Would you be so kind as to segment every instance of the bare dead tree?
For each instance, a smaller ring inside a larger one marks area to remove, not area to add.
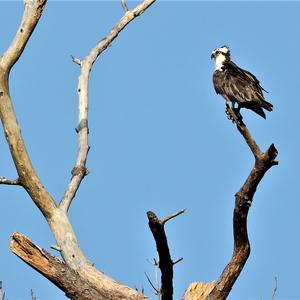
[[[32,165],[24,143],[11,100],[9,85],[9,75],[12,68],[21,56],[34,29],[43,13],[47,0],[25,0],[25,6],[22,21],[11,44],[7,50],[0,58],[0,116],[7,142],[19,177],[15,179],[0,177],[0,184],[13,185],[18,185],[24,188],[45,218],[56,240],[57,245],[51,246],[60,252],[62,260],[53,256],[20,233],[12,234],[10,244],[11,251],[65,292],[66,296],[72,299],[124,299],[133,300],[150,299],[133,289],[123,285],[110,278],[94,267],[87,259],[82,252],[68,217],[68,210],[84,177],[88,174],[86,163],[89,149],[88,136],[88,93],[89,75],[96,60],[107,48],[124,28],[153,4],[156,0],[145,0],[130,11],[125,0],[120,0],[125,14],[106,36],[92,48],[88,55],[83,59],[72,57],[73,61],[80,67],[80,72],[77,89],[79,102],[78,109],[78,122],[77,131],[79,148],[75,165],[72,171],[72,177],[59,204],[57,204],[40,180]],[[277,151],[273,143],[265,152],[261,151],[245,125],[232,109],[228,108],[228,113],[245,140],[253,154],[255,159],[254,166],[242,187],[235,195],[235,206],[233,216],[234,246],[232,258],[216,282],[206,283],[197,282],[190,285],[183,296],[183,300],[220,299],[226,299],[245,264],[250,253],[250,245],[247,232],[247,216],[257,187],[267,171],[276,164]],[[159,292],[163,300],[173,300],[173,267],[175,263],[171,257],[164,228],[165,222],[184,212],[180,211],[161,220],[152,212],[147,212],[150,228],[155,240],[159,257],[159,267],[161,271],[161,288]]]
[[[11,251],[50,280],[61,289],[72,299],[147,299],[147,297],[130,288],[115,281],[96,269],[87,259],[82,252],[68,217],[68,210],[84,177],[87,175],[86,162],[89,148],[88,141],[88,91],[89,75],[95,61],[129,23],[141,14],[153,4],[156,0],[144,0],[130,11],[124,0],[122,4],[125,8],[125,14],[106,36],[92,48],[89,54],[82,60],[74,58],[74,62],[80,66],[80,72],[77,91],[79,100],[78,111],[79,111],[77,128],[79,148],[75,165],[72,171],[72,178],[58,206],[42,183],[34,169],[24,143],[11,100],[9,85],[9,75],[12,68],[21,56],[30,37],[43,13],[47,0],[25,0],[23,17],[20,25],[10,46],[0,58],[0,116],[6,138],[18,175],[17,179],[0,178],[0,184],[20,185],[24,188],[43,215],[48,223],[57,243],[54,248],[60,251],[63,261],[59,260],[33,243],[20,233],[14,233],[11,238],[10,246]]]

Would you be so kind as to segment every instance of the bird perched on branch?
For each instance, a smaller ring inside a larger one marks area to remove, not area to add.
[[[215,60],[216,66],[213,75],[213,82],[216,93],[222,95],[226,101],[226,107],[230,107],[229,102],[233,105],[231,107],[240,117],[239,108],[245,108],[250,109],[264,118],[266,118],[265,112],[262,110],[272,111],[273,105],[264,99],[263,91],[267,92],[261,87],[259,82],[255,76],[249,72],[239,67],[233,62],[231,60],[231,55],[230,50],[227,46],[223,46],[212,51],[211,58]],[[239,107],[235,108],[235,103],[237,103]]]

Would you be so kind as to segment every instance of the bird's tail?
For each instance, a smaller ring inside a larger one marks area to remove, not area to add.
[[[273,109],[273,105],[265,100],[261,100],[260,103],[261,107],[262,107],[268,111],[272,111]]]
[[[251,105],[251,110],[252,110],[259,115],[265,119],[266,119],[266,117],[265,113],[262,108],[258,105],[253,105],[252,107]]]

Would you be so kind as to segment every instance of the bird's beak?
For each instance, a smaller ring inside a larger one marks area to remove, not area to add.
[[[215,54],[214,51],[211,55],[211,59],[215,59]]]

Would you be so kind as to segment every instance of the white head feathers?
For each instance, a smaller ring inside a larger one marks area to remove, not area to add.
[[[214,69],[222,71],[222,68],[224,61],[229,60],[231,55],[229,47],[224,45],[224,46],[217,48],[216,49],[212,51],[211,58],[216,60],[216,68]]]

